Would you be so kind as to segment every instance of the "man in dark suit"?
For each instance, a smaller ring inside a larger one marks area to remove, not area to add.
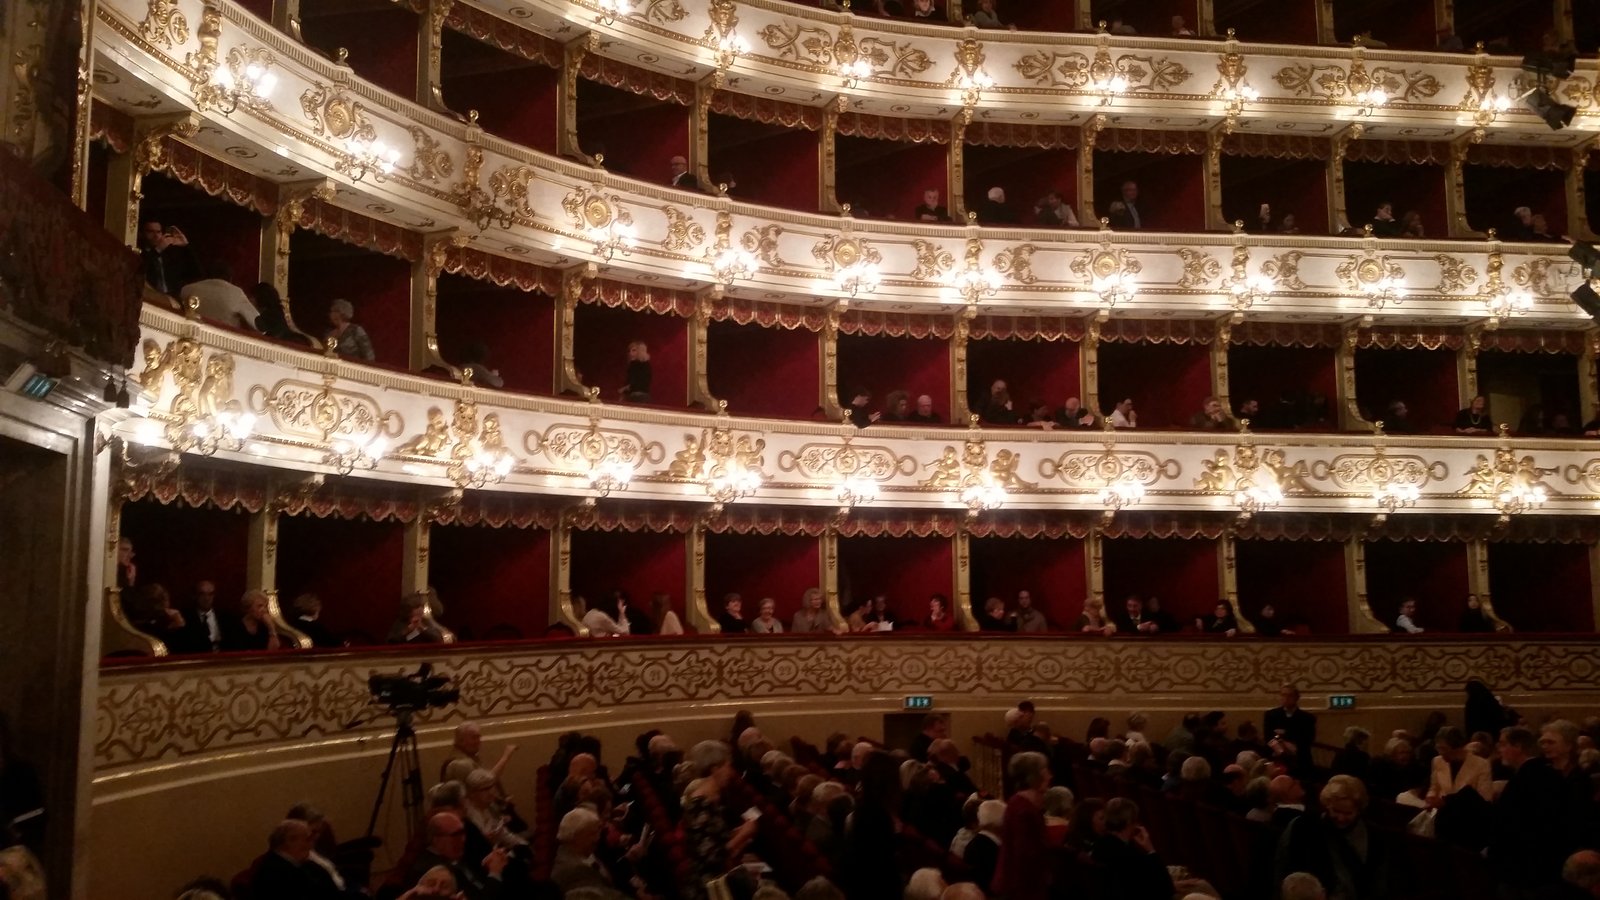
[[[1135,181],[1130,180],[1122,183],[1120,190],[1120,199],[1112,202],[1108,208],[1108,217],[1111,228],[1118,230],[1139,230],[1146,227],[1145,217],[1147,213],[1144,207],[1139,201],[1139,188]]]
[[[250,896],[255,900],[332,900],[341,894],[325,870],[309,862],[314,840],[311,828],[305,821],[284,819],[269,836],[269,852],[258,861],[250,883]]]
[[[439,812],[430,817],[427,823],[428,845],[414,860],[408,882],[413,884],[435,866],[444,866],[455,877],[458,888],[467,900],[498,900],[504,894],[503,875],[510,858],[503,848],[495,848],[477,865],[465,858],[467,839],[467,828],[461,817],[453,813]]]
[[[184,616],[185,624],[181,639],[181,646],[175,652],[190,653],[211,653],[221,649],[224,626],[222,616],[216,608],[216,588],[214,582],[203,580],[196,584],[193,610]]]
[[[616,889],[613,875],[595,854],[601,838],[602,824],[597,814],[586,807],[580,807],[566,813],[559,824],[557,838],[560,845],[552,862],[551,880],[564,895],[579,888],[591,889],[609,900],[623,900],[625,895]]]
[[[198,277],[199,263],[184,234],[175,226],[165,227],[158,221],[151,220],[142,223],[139,233],[138,244],[147,283],[160,293],[176,296],[181,288]]]
[[[1274,830],[1280,833],[1284,830],[1298,817],[1306,812],[1305,791],[1299,781],[1288,775],[1277,775],[1269,783],[1268,794],[1272,807],[1270,823]]]
[[[1267,711],[1264,716],[1263,734],[1267,737],[1269,748],[1276,758],[1290,758],[1297,769],[1310,765],[1312,747],[1316,738],[1316,717],[1299,707],[1300,693],[1295,685],[1284,685],[1280,690],[1280,706]]]
[[[924,717],[922,724],[922,731],[912,744],[909,751],[911,758],[920,761],[928,761],[930,748],[935,742],[949,737],[949,720],[947,715],[936,713],[930,713]]]
[[[1095,842],[1092,852],[1093,862],[1104,866],[1109,883],[1106,895],[1121,900],[1170,900],[1175,890],[1170,874],[1157,853],[1146,829],[1138,823],[1138,806],[1128,798],[1115,798],[1107,803],[1105,810],[1106,835]]]

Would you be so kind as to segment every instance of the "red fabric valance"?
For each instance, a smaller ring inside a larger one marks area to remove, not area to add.
[[[588,283],[581,297],[581,302],[624,308],[634,311],[644,311],[688,317],[694,314],[696,299],[693,293],[669,288],[602,280]]]
[[[1235,156],[1326,160],[1332,157],[1332,143],[1328,138],[1283,134],[1260,134],[1252,132],[1236,132],[1225,137],[1222,144],[1223,153]]]
[[[792,330],[802,328],[812,331],[821,331],[826,321],[826,311],[819,308],[725,296],[711,301],[709,315],[713,321],[731,321],[741,325],[754,323],[764,327],[779,327]]]
[[[514,287],[521,291],[539,292],[555,297],[560,291],[561,275],[558,271],[527,262],[487,253],[467,247],[452,247],[447,251],[445,271],[482,281],[487,281],[501,287]]]
[[[1338,325],[1247,321],[1231,328],[1231,343],[1245,345],[1314,348],[1335,348],[1341,343],[1342,330]]]
[[[1450,160],[1450,145],[1444,142],[1416,141],[1358,140],[1347,143],[1345,160],[1399,164],[1424,165],[1447,165]]]
[[[312,199],[306,202],[298,224],[302,227],[346,243],[413,262],[421,258],[424,241],[421,234],[344,209],[320,200]]]
[[[693,106],[695,99],[695,87],[693,83],[591,53],[584,56],[579,68],[580,74],[587,79],[605,84],[615,88],[684,106]]]
[[[1500,329],[1481,333],[1480,349],[1487,351],[1583,355],[1585,348],[1585,332],[1578,330],[1557,330],[1521,331]]]
[[[1080,341],[1087,332],[1087,321],[1082,317],[1070,316],[1025,316],[979,315],[970,322],[969,337],[975,339],[1069,341]]]
[[[163,140],[164,152],[158,169],[185,184],[203,191],[207,194],[268,216],[277,210],[278,187],[275,183],[230,165],[191,146],[169,137]]]
[[[562,67],[564,54],[561,44],[530,29],[523,28],[476,7],[461,3],[454,3],[444,23],[453,30],[523,58],[555,68]]]
[[[1362,348],[1399,349],[1418,349],[1435,350],[1440,349],[1459,350],[1466,344],[1462,332],[1424,331],[1396,326],[1385,326],[1359,331],[1356,346]]]
[[[1112,319],[1101,326],[1100,338],[1102,342],[1123,343],[1140,343],[1185,345],[1190,344],[1205,346],[1214,342],[1216,327],[1214,323],[1204,320],[1160,320]]]
[[[1035,147],[1045,149],[1070,149],[1080,147],[1082,140],[1082,129],[1077,126],[1025,123],[984,121],[972,122],[965,130],[965,144],[1007,147]]]
[[[954,333],[954,321],[951,317],[926,314],[897,313],[867,310],[849,310],[840,316],[839,333],[878,336],[949,339]]]
[[[1467,160],[1469,164],[1522,169],[1565,170],[1572,166],[1571,148],[1529,145],[1476,144],[1468,147]]]
[[[90,124],[90,140],[104,140],[116,153],[126,153],[132,145],[135,128],[132,118],[125,113],[98,100],[94,100],[91,105]]]
[[[821,108],[801,105],[772,98],[728,91],[716,91],[713,96],[710,107],[711,112],[759,122],[814,131],[821,130],[825,114]]]
[[[1197,131],[1173,131],[1153,129],[1137,129],[1111,128],[1103,131],[1098,135],[1095,146],[1099,151],[1123,152],[1162,153],[1176,155],[1202,155],[1208,150],[1206,133]]]
[[[857,113],[845,113],[838,116],[837,134],[901,142],[947,144],[950,136],[948,122],[907,118],[889,117]]]

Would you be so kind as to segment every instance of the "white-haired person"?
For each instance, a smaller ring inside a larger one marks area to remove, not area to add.
[[[557,831],[558,848],[552,863],[551,880],[561,891],[564,896],[578,889],[602,889],[607,900],[624,900],[625,895],[615,888],[615,878],[596,854],[602,836],[602,821],[594,810],[580,806],[566,813],[560,821]]]
[[[781,621],[776,617],[776,602],[774,598],[768,597],[761,599],[758,605],[758,615],[749,622],[748,629],[750,633],[759,634],[780,634],[784,632],[784,627]]]
[[[512,829],[510,817],[504,814],[499,803],[499,782],[492,770],[479,768],[471,771],[463,781],[466,791],[463,808],[466,817],[492,845],[514,850],[527,845],[527,840]]]
[[[825,605],[825,597],[821,589],[813,587],[806,590],[801,598],[800,609],[793,615],[789,631],[798,634],[823,633],[836,633],[842,630],[834,624]]]
[[[1386,895],[1392,847],[1382,832],[1367,827],[1363,818],[1369,797],[1362,781],[1346,775],[1335,775],[1329,779],[1319,795],[1321,815],[1300,815],[1288,826],[1281,839],[1276,861],[1276,876],[1280,881],[1295,872],[1307,872],[1322,882],[1329,900],[1362,900]]]
[[[1047,789],[1043,794],[1046,835],[1046,842],[1052,847],[1061,847],[1065,842],[1076,803],[1076,798],[1070,788],[1058,784]]]
[[[737,777],[731,748],[719,741],[709,740],[697,743],[690,750],[687,759],[692,765],[696,778],[683,798],[682,821],[685,847],[693,873],[684,895],[691,900],[706,897],[705,883],[723,875],[737,862],[756,835],[758,819],[745,820],[738,828],[730,828],[722,792]]]
[[[1327,900],[1327,895],[1320,881],[1316,876],[1306,872],[1293,872],[1284,878],[1281,885],[1281,900]]]
[[[336,299],[329,305],[328,318],[330,326],[325,336],[336,341],[336,351],[341,357],[368,362],[375,361],[375,352],[370,336],[364,328],[354,322],[355,310],[353,304],[345,299]]]
[[[914,871],[903,893],[904,900],[939,900],[947,887],[946,883],[940,870],[936,868],[922,868]]]

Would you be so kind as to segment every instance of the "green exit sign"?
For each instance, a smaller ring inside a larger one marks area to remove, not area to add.
[[[1328,708],[1334,710],[1347,710],[1354,709],[1356,705],[1356,699],[1355,695],[1330,695],[1328,699]]]
[[[933,709],[933,697],[930,695],[913,695],[904,698],[903,709],[910,711],[924,711]]]

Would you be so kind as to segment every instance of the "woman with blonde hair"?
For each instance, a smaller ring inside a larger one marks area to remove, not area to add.
[[[1090,597],[1085,599],[1083,613],[1078,619],[1075,626],[1081,633],[1109,635],[1115,633],[1116,625],[1108,619],[1103,600],[1099,598]]]
[[[806,590],[802,597],[799,610],[794,614],[789,631],[797,634],[838,632],[825,607],[825,598],[821,588],[814,587]]]
[[[781,634],[784,630],[782,623],[775,615],[775,598],[767,597],[761,599],[758,605],[758,616],[750,621],[748,630],[752,633],[759,634]]]

